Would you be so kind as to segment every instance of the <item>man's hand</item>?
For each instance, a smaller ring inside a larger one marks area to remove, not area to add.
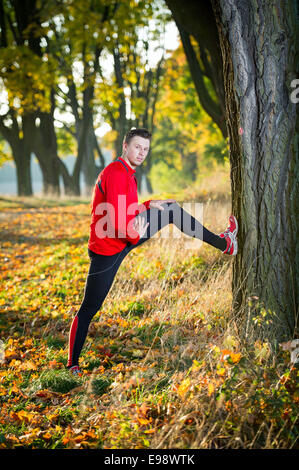
[[[164,200],[151,200],[149,206],[151,208],[158,208],[156,209],[164,210],[165,208],[161,205],[164,203],[172,202],[176,202],[176,200],[174,199],[168,199]]]
[[[142,217],[138,217],[138,216],[134,219],[133,223],[133,227],[135,231],[139,233],[141,239],[142,237],[146,231],[147,228],[150,222],[146,223],[144,218]]]

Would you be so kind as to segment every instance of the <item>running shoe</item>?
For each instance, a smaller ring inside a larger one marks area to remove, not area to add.
[[[78,365],[75,365],[69,368],[70,373],[76,376],[81,376],[82,374],[82,373]]]
[[[238,227],[238,223],[236,217],[232,215],[230,215],[229,220],[229,225],[225,231],[219,234],[220,237],[226,239],[227,245],[226,249],[222,252],[225,254],[232,255],[236,255],[238,250],[237,237]]]

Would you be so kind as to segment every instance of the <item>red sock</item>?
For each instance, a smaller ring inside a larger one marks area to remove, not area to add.
[[[69,351],[68,358],[67,367],[70,367],[74,365],[73,363],[72,365],[73,348],[77,330],[78,323],[78,319],[77,315],[76,315],[73,320],[71,326],[69,336]]]

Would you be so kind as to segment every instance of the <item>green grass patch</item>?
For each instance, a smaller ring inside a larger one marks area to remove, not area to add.
[[[127,308],[120,311],[121,315],[126,316],[134,317],[134,316],[138,317],[142,317],[144,314],[146,310],[146,309],[145,305],[141,302],[133,301],[134,302],[129,302]]]
[[[74,388],[82,384],[81,380],[73,375],[67,370],[51,370],[42,372],[38,379],[34,381],[31,387],[32,391],[35,391],[43,389],[48,389],[60,393],[67,393]]]
[[[51,348],[58,349],[65,347],[65,339],[57,337],[51,335],[46,338],[47,345]]]
[[[79,204],[90,204],[90,199],[78,198],[75,197],[71,198],[46,198],[34,196],[30,197],[15,197],[12,196],[8,197],[0,197],[0,209],[9,208],[29,208],[52,207],[66,207],[75,206]]]
[[[100,378],[102,377],[93,379],[92,384],[92,390],[94,394],[100,396],[107,392],[107,391],[113,380],[108,378]]]

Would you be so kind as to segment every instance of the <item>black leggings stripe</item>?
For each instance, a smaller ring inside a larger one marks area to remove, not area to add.
[[[85,286],[83,301],[77,314],[72,323],[70,331],[69,350],[68,367],[78,364],[80,354],[85,341],[90,323],[93,317],[100,309],[111,287],[116,274],[120,265],[127,254],[133,249],[141,245],[152,237],[160,230],[171,222],[185,234],[191,237],[197,238],[223,251],[226,249],[226,241],[222,238],[206,229],[201,223],[176,203],[163,203],[165,208],[163,211],[153,208],[148,209],[137,216],[143,217],[149,224],[145,233],[136,245],[129,244],[120,252],[109,256],[97,254],[88,249],[90,264],[89,270]]]

